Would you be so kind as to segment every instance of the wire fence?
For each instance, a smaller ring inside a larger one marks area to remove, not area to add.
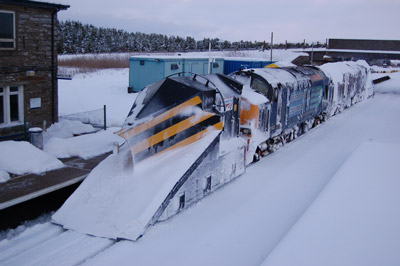
[[[106,117],[106,105],[104,105],[104,107],[99,109],[88,111],[67,115],[59,116],[59,120],[68,120],[79,121],[85,124],[89,124],[96,128],[101,128],[106,129],[107,122]]]

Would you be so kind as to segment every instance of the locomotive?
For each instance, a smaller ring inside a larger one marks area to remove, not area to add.
[[[173,216],[245,172],[247,166],[281,147],[336,114],[373,94],[373,90],[369,67],[365,61],[332,63],[321,67],[307,66],[240,70],[227,76],[221,74],[182,76],[171,76],[148,86],[139,93],[121,129],[116,133],[126,140],[119,154],[111,155],[88,176],[84,182],[53,216],[53,221],[67,228],[102,237],[138,240],[150,225]],[[105,173],[112,165],[115,169],[110,179]]]

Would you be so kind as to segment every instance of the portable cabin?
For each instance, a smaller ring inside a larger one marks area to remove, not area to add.
[[[181,76],[190,75],[186,72],[191,72],[197,74],[208,74],[209,62],[209,57],[201,57],[169,56],[154,57],[148,56],[132,56],[129,60],[129,83],[128,92],[138,92],[148,85],[163,79],[167,76],[180,73]],[[210,64],[210,73],[214,74],[218,73],[223,74],[224,60],[221,58],[213,58]]]
[[[249,58],[225,58],[224,63],[224,74],[228,75],[229,74],[238,71],[239,69],[244,70],[242,69],[258,68],[262,68],[275,62],[276,61],[268,61],[263,59]]]

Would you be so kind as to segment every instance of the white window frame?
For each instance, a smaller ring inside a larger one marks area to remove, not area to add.
[[[5,13],[9,13],[13,14],[13,37],[12,39],[6,38],[8,39],[0,38],[0,42],[4,42],[13,43],[13,47],[12,48],[0,47],[0,50],[15,50],[16,46],[16,21],[15,12],[13,11],[4,10],[0,10],[0,12]]]
[[[19,125],[23,123],[24,119],[24,107],[23,86],[21,85],[19,86],[0,86],[3,90],[4,91],[0,92],[0,96],[3,96],[3,108],[4,122],[0,123],[0,127],[7,127]],[[19,120],[17,121],[11,121],[10,100],[10,96],[12,95],[18,95],[18,114]],[[17,87],[19,91],[15,91],[11,92],[9,88],[16,87]]]

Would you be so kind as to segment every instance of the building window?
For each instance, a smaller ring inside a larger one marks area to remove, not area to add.
[[[14,49],[15,47],[15,13],[10,11],[6,11],[0,10],[0,26],[1,24],[0,31],[0,49]]]
[[[219,66],[219,64],[217,63],[213,63],[213,68],[218,68]]]
[[[173,70],[178,70],[179,68],[178,64],[171,64],[171,65],[170,69]]]
[[[6,87],[0,87],[0,124],[2,126],[14,123],[21,123],[23,120],[23,86],[8,86]]]

